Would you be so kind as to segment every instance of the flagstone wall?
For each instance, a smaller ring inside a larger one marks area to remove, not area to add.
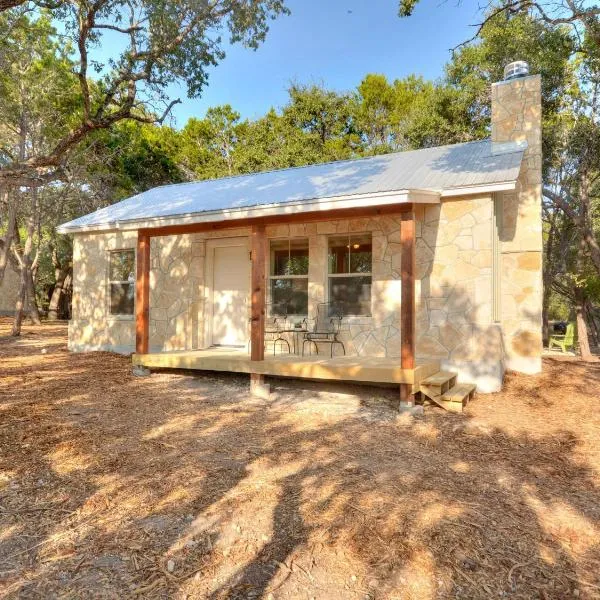
[[[527,146],[516,191],[500,194],[498,200],[500,206],[501,254],[501,315],[507,367],[519,371],[533,373],[541,371],[542,337],[541,313],[543,292],[542,279],[542,224],[541,211],[542,189],[541,94],[541,77],[537,75],[498,83],[492,85],[492,141],[497,142],[526,142]]]
[[[491,322],[492,300],[492,223],[493,199],[489,196],[448,200],[439,205],[416,206],[416,229],[417,359],[433,358],[457,363],[462,361],[499,362],[502,346],[498,327]],[[270,226],[266,227],[268,239],[307,238],[309,243],[309,316],[314,316],[317,304],[327,300],[327,241],[329,236],[347,233],[371,233],[373,246],[371,316],[348,317],[343,320],[341,336],[349,356],[400,357],[400,323],[400,215]],[[205,248],[208,238],[249,236],[249,229],[233,230],[153,238],[151,242],[150,297],[150,347],[152,351],[203,348],[209,343],[204,337],[206,289],[205,274]],[[109,250],[135,247],[136,233],[132,232],[75,236],[74,308],[70,340],[72,349],[111,349],[124,352],[133,352],[135,335],[133,318],[112,317],[108,314],[107,275]]]

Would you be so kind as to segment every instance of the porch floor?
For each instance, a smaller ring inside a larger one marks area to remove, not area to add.
[[[265,361],[252,362],[246,350],[242,349],[213,347],[205,350],[183,351],[172,351],[132,355],[132,364],[152,368],[186,369],[250,373],[297,378],[398,384],[405,383],[416,385],[423,379],[439,370],[439,362],[434,360],[419,362],[414,369],[401,369],[399,359],[372,357],[343,356],[305,355],[304,357],[292,354],[265,355]]]

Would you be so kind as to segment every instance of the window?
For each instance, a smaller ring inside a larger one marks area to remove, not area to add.
[[[271,315],[308,315],[308,275],[309,255],[307,239],[292,239],[290,240],[272,240],[270,246],[270,291]]]
[[[132,248],[131,250],[125,250],[111,251],[109,259],[109,284],[110,306],[110,314],[120,316],[130,316],[134,314],[135,278],[135,252]]]
[[[339,236],[329,238],[328,247],[328,293],[329,301],[344,315],[350,315],[371,316],[371,300],[372,240],[370,234],[359,234],[361,235]]]

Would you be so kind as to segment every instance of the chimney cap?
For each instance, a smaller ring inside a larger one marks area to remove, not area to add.
[[[504,80],[507,81],[528,76],[529,74],[529,64],[525,61],[513,61],[505,66],[504,71]]]

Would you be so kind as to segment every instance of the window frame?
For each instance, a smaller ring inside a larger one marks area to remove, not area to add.
[[[307,307],[306,314],[289,313],[286,317],[297,318],[307,318],[309,311],[309,296],[308,291],[309,285],[310,263],[310,242],[309,237],[301,236],[299,237],[285,237],[269,238],[269,253],[268,276],[268,297],[269,313],[266,317],[277,317],[272,312],[273,299],[272,294],[272,280],[306,280]],[[291,253],[291,243],[294,241],[306,241],[308,261],[307,273],[304,275],[271,275],[273,265],[271,245],[274,242],[288,241],[288,258]]]
[[[371,283],[369,306],[369,310],[368,314],[352,313],[344,314],[342,318],[359,319],[372,318],[373,314],[372,306],[373,292],[373,231],[364,231],[362,232],[356,232],[345,234],[334,234],[327,236],[326,259],[326,278],[327,276],[326,292],[327,302],[330,303],[334,301],[331,297],[330,288],[330,279],[335,278],[360,277],[370,277]],[[350,271],[351,263],[351,246],[350,241],[352,237],[370,236],[371,246],[371,267],[369,272],[356,272],[354,273]],[[347,237],[349,249],[348,262],[348,272],[342,273],[329,273],[329,244],[331,239],[344,237],[343,236]]]
[[[126,280],[113,280],[111,277],[111,259],[113,254],[125,252],[132,252],[134,261],[133,266],[134,278],[137,271],[137,253],[135,248],[129,247],[122,247],[107,250],[107,314],[109,319],[114,320],[119,320],[130,321],[135,319],[136,313],[136,292],[135,288],[136,284],[136,280],[132,281]],[[132,314],[124,313],[113,313],[112,308],[111,293],[113,284],[128,284],[134,286],[133,303]]]

